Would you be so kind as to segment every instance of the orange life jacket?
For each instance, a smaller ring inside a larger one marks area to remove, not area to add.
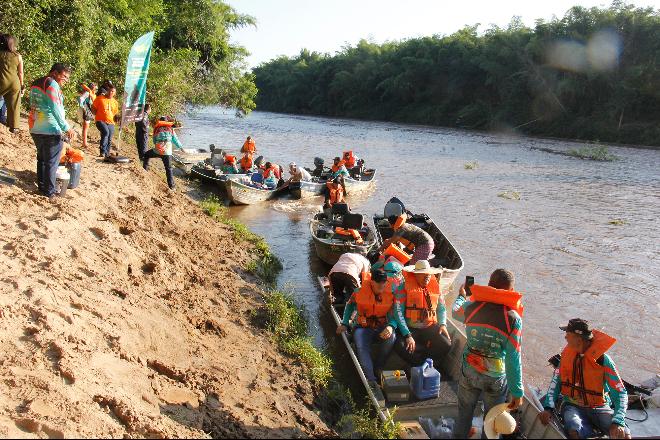
[[[236,157],[232,155],[227,155],[224,157],[225,163],[226,164],[235,164],[236,162]]]
[[[522,294],[509,290],[497,289],[490,286],[473,285],[469,287],[472,294],[469,299],[473,302],[484,302],[503,305],[517,312],[520,317],[523,317],[524,308],[522,304]]]
[[[248,140],[245,141],[241,150],[241,152],[254,154],[256,151],[256,144],[253,138],[248,141]]]
[[[153,128],[153,134],[155,135],[157,131],[163,127],[170,128],[168,129],[173,130],[172,128],[175,124],[174,122],[170,121],[159,121],[161,120],[157,121]]]
[[[333,165],[331,168],[331,169],[333,173],[339,171],[339,170],[341,167],[346,165],[346,163],[344,160],[340,160],[336,165],[334,163]]]
[[[246,171],[252,168],[253,164],[253,160],[252,159],[253,155],[250,153],[246,153],[241,159],[240,163],[241,167],[244,171]]]
[[[391,256],[395,258],[404,265],[409,262],[412,258],[412,256],[408,254],[395,243],[391,243],[386,249],[383,253],[384,256]]]
[[[345,162],[345,166],[350,169],[356,166],[356,159],[353,153],[353,151],[347,151],[343,153],[343,161]]]
[[[592,330],[593,338],[591,346],[582,356],[576,351],[567,346],[563,349],[560,365],[561,391],[563,395],[575,400],[579,405],[593,408],[604,406],[606,402],[604,387],[605,374],[607,370],[598,360],[615,344],[616,339],[598,330]]]
[[[389,280],[385,288],[378,299],[371,288],[371,273],[362,273],[362,284],[360,289],[353,297],[356,303],[358,315],[357,321],[360,326],[366,328],[380,328],[388,323],[387,315],[393,306],[394,298]]]
[[[65,152],[62,156],[60,160],[60,164],[71,163],[80,163],[84,161],[84,156],[82,151],[74,148],[67,147]]]
[[[365,242],[364,241],[361,235],[358,230],[354,229],[347,229],[340,227],[336,227],[335,229],[335,233],[345,236],[352,236],[355,240],[357,244],[362,244]]]
[[[263,175],[264,179],[270,177],[271,172],[272,174],[275,178],[279,179],[278,175],[278,171],[279,171],[278,167],[274,165],[271,165],[269,168],[265,169],[264,168]]]
[[[405,318],[413,322],[424,323],[429,326],[437,323],[437,312],[438,304],[441,299],[440,287],[436,277],[432,276],[430,281],[426,288],[428,295],[424,293],[424,290],[418,283],[413,273],[404,271],[403,274],[405,282],[406,302]]]
[[[331,206],[338,203],[344,203],[344,196],[343,187],[339,184],[335,189],[334,184],[328,183],[327,187],[329,191],[329,203]]]

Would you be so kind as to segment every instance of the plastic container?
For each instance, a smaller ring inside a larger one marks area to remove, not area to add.
[[[62,197],[66,194],[66,191],[69,184],[70,179],[70,175],[67,170],[65,166],[59,166],[56,175],[56,182],[59,189],[59,196]]]
[[[418,367],[411,367],[411,374],[410,387],[413,394],[417,399],[422,400],[434,398],[438,397],[440,388],[441,376],[439,372],[433,367],[433,361],[430,359],[426,359],[425,363]]]
[[[80,182],[81,173],[82,167],[82,163],[72,163],[67,166],[70,177],[68,187],[70,189],[74,189],[79,186]]]

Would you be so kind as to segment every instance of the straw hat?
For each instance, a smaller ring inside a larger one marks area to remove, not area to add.
[[[507,435],[513,433],[516,428],[516,420],[512,417],[508,408],[508,403],[505,402],[494,407],[488,412],[484,420],[484,432],[489,439],[497,439],[502,434]]]
[[[403,270],[407,272],[413,273],[424,274],[437,274],[442,273],[443,269],[441,268],[435,268],[430,265],[429,261],[425,260],[419,260],[413,265],[406,266]]]

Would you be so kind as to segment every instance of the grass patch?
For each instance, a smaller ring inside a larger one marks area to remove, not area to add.
[[[609,162],[617,160],[618,158],[616,155],[612,154],[608,151],[607,147],[601,145],[592,147],[585,146],[578,149],[572,149],[567,152],[568,155],[574,157],[591,160]]]
[[[343,417],[338,424],[337,429],[342,438],[386,439],[397,439],[401,433],[401,426],[399,422],[395,422],[393,418],[396,410],[390,411],[390,417],[383,423],[379,417],[374,414],[370,407],[365,409],[357,410],[351,414]]]
[[[219,200],[215,195],[211,195],[200,202],[200,206],[205,213],[217,221],[230,227],[233,235],[233,239],[238,242],[247,242],[253,244],[257,254],[257,260],[251,262],[246,266],[246,270],[262,279],[265,283],[273,284],[276,280],[283,267],[279,258],[272,253],[267,243],[263,237],[249,230],[245,225],[229,216],[228,210]]]
[[[629,223],[625,220],[621,219],[616,219],[609,221],[609,223],[610,225],[621,226],[627,225]]]
[[[510,200],[520,200],[521,198],[521,194],[515,191],[506,191],[504,192],[500,193],[499,192],[498,197]]]
[[[265,298],[267,329],[272,333],[279,348],[286,354],[295,358],[305,366],[308,376],[316,385],[327,386],[332,376],[332,361],[329,357],[314,346],[308,333],[308,323],[305,317],[305,311],[294,303],[292,294],[274,290],[268,293]]]
[[[478,167],[478,163],[475,159],[475,161],[469,162],[464,164],[464,169],[469,170],[473,170],[477,168]]]

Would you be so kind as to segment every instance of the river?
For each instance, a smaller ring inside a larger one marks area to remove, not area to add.
[[[623,377],[635,382],[660,372],[660,227],[660,151],[612,146],[607,148],[620,159],[613,162],[595,162],[553,153],[581,147],[581,143],[431,127],[255,112],[245,119],[235,118],[232,112],[209,106],[185,118],[181,138],[186,147],[207,147],[211,143],[236,152],[248,134],[255,138],[259,153],[285,167],[291,160],[311,168],[315,155],[327,160],[350,148],[378,171],[376,187],[372,193],[349,199],[352,210],[369,216],[382,210],[385,202],[397,195],[411,211],[428,213],[458,249],[466,264],[461,276],[474,275],[478,283],[487,283],[490,271],[503,266],[516,274],[516,289],[525,295],[523,358],[525,378],[537,386],[546,387],[551,371],[546,360],[564,346],[564,334],[558,327],[574,317],[582,317],[619,340],[610,352]],[[315,277],[329,270],[316,258],[309,235],[308,222],[322,200],[296,201],[287,198],[258,205],[231,208],[232,214],[266,239],[284,264],[279,285],[293,289],[298,302],[306,307],[316,343],[340,358],[340,364],[348,362],[333,332],[332,318],[325,310]],[[465,165],[476,161],[475,169],[467,169]],[[501,197],[505,192],[514,198]]]

